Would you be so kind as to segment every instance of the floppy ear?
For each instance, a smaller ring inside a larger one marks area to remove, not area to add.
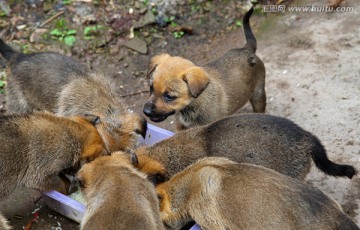
[[[207,74],[202,68],[196,67],[192,67],[182,73],[182,78],[187,84],[189,88],[191,95],[195,98],[199,96],[207,86],[209,83],[209,78]]]
[[[147,78],[149,78],[152,73],[156,68],[156,66],[163,62],[166,58],[170,57],[170,55],[166,54],[159,54],[161,55],[154,56],[150,61],[149,66],[148,64]]]

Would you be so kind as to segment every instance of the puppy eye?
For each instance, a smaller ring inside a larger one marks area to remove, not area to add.
[[[153,85],[150,85],[150,95],[153,94]]]
[[[166,94],[163,95],[164,101],[169,102],[173,101],[178,98],[175,96],[170,95],[166,93]]]
[[[157,195],[158,197],[158,199],[160,203],[162,202],[163,198],[163,196],[159,194]]]

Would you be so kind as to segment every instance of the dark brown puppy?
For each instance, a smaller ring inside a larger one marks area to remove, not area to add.
[[[86,213],[81,223],[81,229],[87,230],[110,229],[131,229],[158,230],[165,229],[160,218],[158,199],[155,192],[155,187],[147,180],[146,175],[140,172],[132,166],[135,163],[129,162],[129,158],[122,154],[113,154],[110,156],[105,156],[97,159],[90,163],[83,166],[78,173],[77,177],[80,182],[87,205]]]
[[[258,229],[295,230],[313,229],[332,230],[359,230],[356,224],[344,213],[339,205],[332,199],[318,189],[314,187],[264,167],[244,163],[240,164],[224,158],[210,157],[198,161],[156,188],[159,197],[161,201],[160,208],[162,219],[167,227],[174,229],[179,229],[186,223],[193,220],[204,229],[233,230],[237,229],[250,230]]]
[[[92,72],[85,66],[76,60],[66,56],[55,53],[48,52],[44,53],[24,54],[15,51],[0,39],[0,52],[7,61],[7,74],[6,95],[7,101],[6,105],[7,113],[25,113],[40,110],[44,110],[67,116],[72,116],[80,114],[93,114],[99,116],[103,122],[98,127],[101,135],[109,152],[120,150],[130,150],[134,148],[138,140],[138,133],[144,137],[146,133],[146,120],[142,117],[129,111],[125,103],[116,96],[115,92],[115,88],[109,80],[101,74]]]
[[[184,129],[195,126],[207,124],[215,121],[225,116],[232,114],[250,100],[254,111],[264,113],[266,104],[265,81],[265,68],[263,62],[255,55],[256,47],[256,40],[251,30],[249,23],[249,19],[253,11],[253,7],[251,10],[245,14],[243,22],[246,39],[246,44],[244,48],[232,49],[220,58],[202,66],[197,66],[190,61],[180,57],[174,57],[167,54],[163,54],[153,57],[149,65],[150,87],[150,97],[144,107],[144,113],[153,121],[158,122],[162,121],[174,113],[176,117],[177,129]]]
[[[351,178],[355,175],[356,171],[352,166],[336,164],[328,159],[326,151],[318,138],[295,124],[288,119],[269,115],[259,114],[243,114],[227,117],[205,126],[193,128],[176,133],[173,137],[162,141],[152,146],[141,147],[136,150],[138,156],[146,155],[160,162],[167,169],[167,177],[169,178],[197,160],[209,156],[214,156],[225,157],[240,163],[250,163],[264,166],[286,175],[303,180],[309,171],[311,166],[311,157],[316,166],[326,174],[334,176],[344,176]]]
[[[58,175],[62,170],[74,167],[80,162],[87,162],[92,160],[99,156],[108,154],[101,137],[94,125],[99,122],[98,117],[93,116],[64,118],[48,113],[35,113],[27,115],[0,116],[0,141],[1,145],[0,156],[0,188],[0,200],[8,195],[18,186],[22,186],[37,189],[41,191],[56,189],[62,192],[66,192],[66,187]]]

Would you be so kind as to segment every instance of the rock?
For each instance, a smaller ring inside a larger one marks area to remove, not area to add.
[[[135,36],[134,38],[126,42],[124,45],[125,46],[129,48],[142,54],[147,54],[147,44],[141,39]]]
[[[137,21],[134,24],[134,29],[137,29],[145,26],[148,25],[156,23],[156,19],[154,15],[151,11],[146,11],[148,12]]]
[[[30,38],[30,42],[32,43],[36,42],[37,43],[42,40],[43,36],[48,30],[43,28],[39,28],[37,29],[31,34]]]

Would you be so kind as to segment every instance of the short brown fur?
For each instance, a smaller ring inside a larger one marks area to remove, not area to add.
[[[100,73],[92,72],[84,65],[72,58],[56,53],[49,52],[28,54],[18,53],[0,39],[0,52],[7,61],[6,107],[7,113],[25,113],[35,111],[47,111],[56,113],[65,116],[73,116],[87,114],[93,114],[99,116],[103,122],[97,126],[109,152],[121,150],[133,150],[138,141],[138,135],[145,137],[146,131],[146,120],[139,115],[129,111],[126,103],[117,96],[115,87],[111,81]]]
[[[82,185],[82,189],[87,205],[86,212],[81,224],[81,229],[91,230],[106,229],[133,229],[156,230],[164,229],[160,216],[158,199],[155,192],[155,187],[147,180],[146,175],[134,168],[131,162],[122,154],[113,154],[110,156],[105,156],[97,159],[81,168],[77,176]]]
[[[153,122],[160,122],[164,120],[169,116],[175,114],[177,129],[180,130],[195,126],[207,124],[234,113],[248,101],[252,104],[254,112],[264,113],[266,105],[265,80],[265,68],[263,62],[255,55],[256,45],[256,41],[251,31],[248,21],[252,11],[251,9],[244,18],[244,29],[247,42],[244,48],[230,50],[219,59],[199,67],[190,61],[183,58],[166,54],[161,54],[152,58],[150,62],[148,74],[150,78],[150,96],[147,102],[144,106],[144,112]]]
[[[59,177],[59,173],[64,170],[70,168],[76,169],[77,165],[82,162],[88,162],[102,155],[108,154],[101,137],[96,128],[89,122],[89,116],[85,117],[73,117],[67,118],[59,117],[49,113],[39,113],[41,112],[27,115],[0,116],[0,140],[1,144],[0,159],[0,177],[2,178],[0,182],[0,200],[8,195],[18,186],[22,186],[36,189],[43,191],[55,189],[65,193],[67,189],[64,183]]]
[[[182,131],[169,138],[151,146],[146,146],[138,148],[136,152],[139,158],[143,155],[150,157],[159,162],[166,168],[166,177],[169,178],[197,160],[209,156],[226,157],[234,161],[241,163],[250,163],[264,166],[286,175],[303,180],[309,171],[313,160],[318,168],[328,175],[337,176],[344,176],[351,178],[356,174],[356,170],[351,165],[341,165],[330,161],[327,156],[325,149],[317,137],[298,126],[294,123],[287,119],[275,116],[253,113],[255,114],[244,114],[227,117],[205,126],[197,127]]]
[[[239,164],[224,158],[209,157],[198,161],[173,177],[169,181],[159,185],[156,189],[161,201],[160,209],[162,218],[166,226],[172,229],[179,229],[192,219],[204,229],[233,230],[237,229],[250,230],[256,229],[283,230],[291,229],[296,230],[312,229],[333,230],[352,230],[359,229],[353,221],[344,213],[336,202],[316,188],[266,168],[249,164]]]

